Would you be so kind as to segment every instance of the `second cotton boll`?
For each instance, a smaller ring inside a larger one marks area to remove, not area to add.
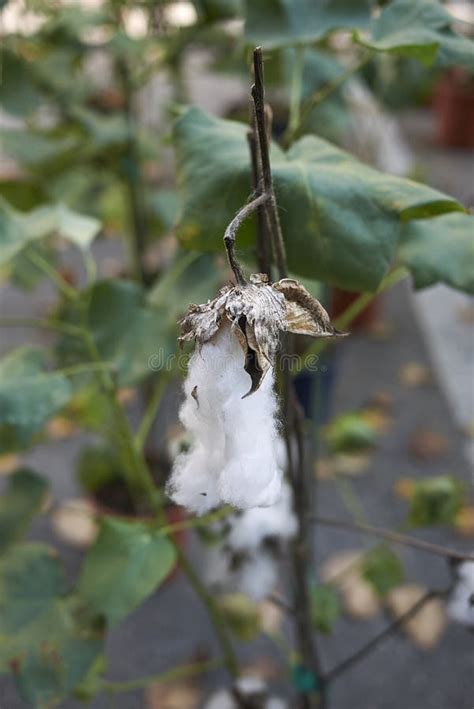
[[[194,438],[191,449],[176,459],[168,486],[168,493],[175,502],[201,514],[224,502],[240,509],[272,505],[279,499],[283,471],[278,460],[278,429],[277,420],[278,404],[274,390],[273,368],[268,370],[258,390],[250,396],[242,398],[249,385],[249,377],[243,366],[244,358],[243,350],[228,324],[221,328],[215,337],[196,349],[191,359],[184,388],[185,398],[180,414],[181,421]]]

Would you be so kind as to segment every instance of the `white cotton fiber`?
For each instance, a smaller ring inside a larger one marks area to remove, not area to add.
[[[227,543],[235,550],[251,549],[259,546],[267,537],[275,537],[287,541],[295,535],[297,527],[297,520],[292,510],[291,491],[288,484],[283,484],[280,499],[273,506],[265,508],[255,508],[246,511],[233,522],[231,530],[227,538]]]
[[[221,503],[227,503],[241,509],[272,505],[279,499],[283,472],[278,457],[277,400],[274,390],[273,370],[268,371],[259,390],[243,399],[250,387],[250,378],[244,369],[244,353],[230,326],[223,326],[214,338],[197,349],[191,359],[184,388],[185,398],[180,414],[181,421],[193,436],[194,442],[190,450],[177,458],[166,490],[174,501],[202,514]]]
[[[461,564],[457,570],[458,579],[450,598],[447,606],[448,614],[451,619],[468,626],[474,629],[474,562],[470,561],[466,561]]]

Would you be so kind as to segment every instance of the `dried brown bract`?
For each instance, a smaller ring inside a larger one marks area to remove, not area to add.
[[[257,390],[267,371],[274,363],[282,332],[287,332],[319,338],[324,337],[337,337],[345,334],[337,331],[331,323],[328,314],[321,304],[298,281],[287,278],[271,284],[265,274],[253,274],[247,283],[223,287],[214,299],[202,305],[190,304],[187,315],[180,321],[182,335],[179,339],[181,344],[187,341],[195,341],[200,345],[212,339],[224,324],[229,323],[245,354],[245,369],[251,377],[252,385],[249,394]]]

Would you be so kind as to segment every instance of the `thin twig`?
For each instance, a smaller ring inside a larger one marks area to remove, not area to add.
[[[247,282],[242,269],[235,255],[235,242],[237,232],[243,222],[254,212],[269,199],[269,194],[263,193],[242,207],[237,213],[226,229],[224,237],[224,242],[230,267],[231,267],[238,285],[243,285]]]
[[[262,204],[257,210],[257,237],[256,241],[257,247],[256,252],[259,271],[267,275],[271,281],[271,253],[269,241],[267,237],[265,211]],[[248,132],[247,137],[251,157],[252,179],[252,185],[255,195],[258,196],[261,192],[263,185],[261,177],[261,167],[258,146],[256,131],[255,118],[253,114],[252,119],[252,130]]]
[[[452,559],[464,561],[474,561],[474,553],[463,552],[409,536],[398,532],[375,527],[367,524],[349,522],[322,517],[317,515],[312,517],[312,522],[326,526],[355,531],[365,534],[375,536],[397,544],[408,546],[432,554],[440,556],[446,559]]]
[[[400,616],[382,631],[368,642],[352,655],[337,665],[325,675],[326,682],[330,682],[342,674],[363,659],[369,654],[383,641],[393,634],[411,618],[417,614],[426,603],[434,598],[445,596],[446,591],[434,590],[430,590],[425,593],[407,612]]]
[[[266,116],[262,49],[258,46],[253,52],[254,70],[254,83],[251,92],[254,103],[257,132],[260,151],[260,158],[262,171],[263,191],[269,195],[268,203],[265,210],[269,232],[271,237],[280,279],[286,277],[288,272],[285,247],[278,213],[276,205],[270,161]]]
[[[192,677],[215,669],[222,665],[221,659],[214,659],[203,662],[198,662],[173,668],[167,671],[123,682],[103,681],[101,684],[101,690],[114,694],[142,689],[154,684],[160,684]]]

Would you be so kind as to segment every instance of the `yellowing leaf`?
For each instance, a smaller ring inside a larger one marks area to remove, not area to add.
[[[417,362],[408,362],[399,369],[399,376],[400,382],[407,387],[412,388],[428,384],[432,381],[432,372],[424,365]]]
[[[403,629],[417,647],[427,650],[436,647],[446,627],[447,619],[445,605],[440,599],[434,598],[428,601],[415,615],[402,624]],[[399,618],[408,612],[423,596],[427,590],[422,586],[411,584],[398,587],[390,592],[386,598],[387,605],[394,618]]]
[[[8,475],[15,471],[19,467],[20,463],[20,459],[15,453],[0,455],[0,475]]]
[[[95,541],[98,531],[98,526],[95,517],[96,510],[91,502],[83,498],[66,500],[52,515],[52,526],[57,536],[63,541],[74,546],[85,548],[89,546]]]
[[[461,534],[465,536],[474,537],[474,505],[466,505],[460,509],[456,517],[454,522],[456,530]]]
[[[54,440],[61,440],[77,434],[78,429],[74,422],[63,416],[56,416],[48,422],[46,429],[48,437]]]

